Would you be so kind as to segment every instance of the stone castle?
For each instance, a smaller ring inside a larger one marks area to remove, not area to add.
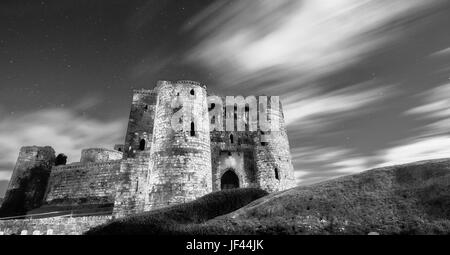
[[[114,218],[190,201],[214,191],[242,187],[260,188],[272,192],[287,189],[295,186],[295,181],[288,140],[281,103],[268,97],[259,97],[254,101],[245,99],[244,110],[232,102],[232,107],[218,104],[214,99],[228,103],[229,97],[215,97],[211,100],[204,85],[190,81],[159,81],[154,89],[143,89],[134,91],[127,131],[124,144],[115,145],[113,149],[93,148],[82,150],[80,162],[68,164],[56,163],[55,151],[49,146],[44,147],[32,146],[21,148],[19,156],[10,181],[3,206],[12,208],[11,214],[32,214],[43,208],[54,210],[85,208],[93,209],[105,208]],[[250,112],[257,109],[260,118],[267,118],[280,127],[277,131],[265,131],[261,127],[253,128],[257,117]],[[174,123],[187,128],[173,129]],[[179,115],[181,108],[191,114]],[[225,122],[227,127],[233,127],[232,131],[224,131]],[[268,106],[261,102],[261,98],[267,98]],[[184,98],[182,104],[176,104],[180,97]],[[22,212],[14,212],[15,208],[21,208]]]

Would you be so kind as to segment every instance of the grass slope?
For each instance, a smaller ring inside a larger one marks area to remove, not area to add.
[[[371,232],[377,232],[381,234],[450,234],[450,159],[443,159],[415,163],[372,170],[359,174],[344,177],[305,187],[297,187],[280,193],[272,194],[256,201],[232,213],[196,226],[190,229],[190,234],[219,234],[223,233],[232,234],[367,234]]]
[[[220,198],[221,193],[212,194],[191,203],[118,220],[89,232],[99,234],[159,234],[194,234],[198,235],[221,234],[367,234],[371,232],[377,232],[381,234],[450,234],[450,159],[442,159],[376,169],[359,174],[347,176],[317,184],[308,186],[301,186],[285,191],[264,196],[235,211],[234,210],[246,204],[259,196],[253,196],[242,202],[240,197],[247,193],[239,191],[231,196],[233,201],[240,201],[231,205],[227,205],[232,200]]]
[[[198,224],[206,221],[221,215],[229,213],[243,207],[251,202],[268,194],[264,190],[247,188],[249,189],[242,189],[228,190],[216,192],[206,195],[192,202],[143,213],[124,218],[114,220],[104,225],[99,226],[90,230],[85,234],[92,235],[121,234],[181,234],[186,232],[191,224]]]

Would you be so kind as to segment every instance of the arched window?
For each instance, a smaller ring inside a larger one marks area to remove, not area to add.
[[[280,179],[279,176],[278,168],[275,168],[274,170],[275,174],[275,177],[278,181]]]
[[[230,136],[230,143],[234,143],[234,138],[232,134]]]
[[[195,127],[194,122],[191,122],[191,125],[190,136],[195,136]]]
[[[144,139],[141,139],[140,143],[139,148],[141,151],[145,150],[146,142]]]
[[[191,95],[195,95],[194,89],[191,89],[190,93]]]

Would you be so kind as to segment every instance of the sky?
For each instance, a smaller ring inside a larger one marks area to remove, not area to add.
[[[299,185],[305,185],[344,175],[358,173],[372,168],[450,156],[450,2],[446,0],[240,0],[96,0],[5,0],[0,2],[0,198],[4,193],[21,145],[50,145],[59,153],[67,154],[69,162],[79,162],[81,148],[112,146],[123,142],[134,88],[153,88],[157,80],[194,80],[206,84],[209,92],[224,95],[278,95],[282,100],[296,177]]]

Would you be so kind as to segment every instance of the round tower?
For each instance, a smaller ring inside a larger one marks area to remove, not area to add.
[[[55,157],[55,152],[53,148],[49,146],[42,147],[38,146],[25,146],[20,149],[20,152],[15,166],[9,183],[8,190],[20,188],[21,179],[29,170],[35,168],[39,167],[49,172],[54,165]]]
[[[257,171],[256,178],[258,183],[261,188],[270,192],[288,189],[296,186],[293,166],[290,152],[290,148],[286,129],[284,121],[284,116],[281,102],[279,101],[278,97],[264,97],[259,97],[259,118],[267,118],[271,130],[258,128],[258,134],[254,136],[255,148],[255,156]],[[261,113],[261,111],[266,111],[267,115]],[[260,100],[267,100],[266,104]]]
[[[211,164],[211,152],[206,88],[199,83],[190,81],[179,81],[175,83],[167,81],[159,81],[155,89],[158,93],[155,114],[155,122],[153,132],[152,147],[150,151],[150,165],[147,180],[147,197],[145,201],[145,211],[169,205],[191,201],[212,191]]]
[[[30,210],[38,207],[42,204],[51,170],[55,162],[55,152],[53,148],[48,146],[44,147],[34,146],[26,146],[21,148],[15,167],[12,174],[2,207],[0,212],[0,216],[10,216],[23,214]]]

